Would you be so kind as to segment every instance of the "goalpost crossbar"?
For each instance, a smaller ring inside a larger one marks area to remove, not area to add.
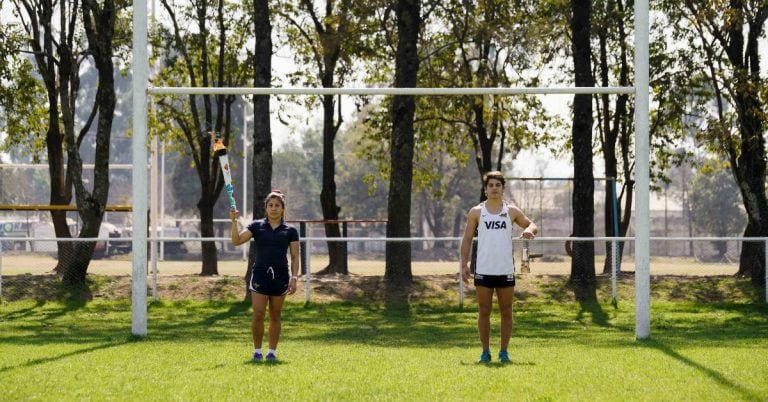
[[[542,94],[634,94],[636,90],[634,87],[514,87],[501,88],[497,87],[457,88],[405,88],[383,87],[350,88],[272,87],[259,88],[251,87],[147,87],[147,93],[151,95],[286,95],[421,95],[425,96],[468,95],[519,95]]]
[[[76,211],[79,209],[74,205],[0,205],[0,211]],[[106,205],[103,211],[116,212],[132,212],[132,206],[128,205]]]

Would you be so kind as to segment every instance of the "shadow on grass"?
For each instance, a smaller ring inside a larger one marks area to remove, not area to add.
[[[340,301],[304,305],[296,302],[285,303],[283,314],[283,336],[287,341],[294,340],[394,347],[463,347],[476,340],[476,310],[472,307],[462,309],[454,305],[453,300],[410,302],[407,295],[415,292],[412,287],[398,286],[386,290],[388,297],[383,301],[356,302]],[[0,323],[10,331],[0,331],[0,342],[21,345],[60,343],[102,343],[109,339],[115,344],[123,343],[131,323],[131,300],[87,302],[83,300],[71,300],[55,307],[39,300],[32,305],[18,305],[16,310],[0,310]],[[562,340],[586,344],[597,342],[604,346],[624,347],[634,345],[634,310],[611,309],[597,303],[560,303],[520,302],[515,305],[515,326],[513,337],[542,342],[556,342]],[[762,339],[768,330],[768,307],[763,305],[674,303],[654,304],[653,319],[654,331],[660,331],[671,342],[704,343]],[[247,339],[250,329],[250,303],[239,301],[187,301],[163,301],[150,304],[148,310],[148,332],[147,341],[197,342],[206,340]],[[493,331],[498,331],[498,314],[495,310],[492,319]]]
[[[652,332],[661,334],[671,344],[687,345],[694,341],[703,344],[714,342],[738,343],[742,347],[749,347],[752,340],[763,341],[768,330],[768,308],[764,305],[724,303],[710,304],[705,305],[692,303],[664,304],[660,303],[652,306]]]
[[[312,322],[312,330],[297,334],[284,331],[285,337],[310,341],[366,344],[384,346],[428,346],[438,344],[448,346],[465,345],[467,334],[474,334],[473,327],[468,327],[462,313],[454,307],[450,308],[393,301],[377,305],[355,305],[347,303],[333,303],[313,304],[301,310],[288,310],[284,316],[284,325],[292,320],[303,323]]]
[[[311,304],[306,307],[297,303],[286,303],[283,313],[283,339],[395,347],[463,347],[476,340],[476,310],[461,310],[454,306],[393,302],[386,304],[356,304],[341,302]],[[10,330],[0,336],[0,342],[21,345],[60,343],[99,343],[111,339],[116,344],[122,343],[130,329],[131,315],[129,303],[101,302],[82,308],[77,304],[53,308],[40,304],[0,316]],[[249,302],[189,302],[161,302],[150,304],[148,311],[148,332],[147,341],[196,342],[207,339],[214,340],[248,338],[251,313]],[[602,345],[626,346],[634,343],[631,321],[625,318],[616,324],[597,303],[566,307],[531,302],[517,311],[514,338],[539,339],[549,341],[565,340],[588,343],[599,337]],[[747,308],[733,316],[724,329],[722,323],[701,323],[691,321],[695,315],[684,310],[682,319],[675,316],[676,312],[664,312],[653,321],[660,323],[654,329],[663,331],[668,338],[687,342],[760,338],[768,324],[764,315]],[[615,333],[613,342],[606,338],[606,331]],[[497,329],[498,317],[494,314],[492,324]],[[610,313],[624,317],[632,312]],[[592,318],[583,322],[586,315]]]
[[[115,280],[114,278],[101,276],[87,276],[85,284],[77,286],[71,286],[63,284],[61,279],[58,275],[52,274],[42,275],[22,274],[24,275],[12,275],[3,277],[3,299],[7,301],[27,300],[50,301],[73,300],[80,299],[84,302],[94,299],[92,295]]]
[[[508,363],[501,363],[497,361],[493,362],[486,363],[476,362],[466,362],[462,361],[459,365],[466,366],[471,366],[484,367],[490,369],[499,369],[515,367],[522,367],[526,366],[531,367],[535,366],[536,364],[532,362],[523,362],[513,360]]]
[[[410,303],[393,300],[388,303],[374,304],[358,304],[339,302],[310,304],[286,303],[283,313],[283,336],[287,339],[387,346],[426,347],[438,344],[447,347],[463,347],[476,339],[476,311],[470,308],[463,310],[451,304]],[[9,330],[0,335],[0,342],[20,345],[58,343],[98,343],[110,339],[121,343],[130,329],[131,311],[129,302],[95,302],[83,307],[82,302],[72,301],[56,307],[41,302],[0,313],[0,321]],[[597,336],[605,346],[605,331],[615,333],[615,346],[634,344],[632,310],[606,310],[598,303],[559,305],[541,303],[525,303],[516,308],[514,338],[539,339],[553,341],[567,339],[590,344]],[[703,343],[763,339],[768,329],[768,317],[765,306],[725,304],[719,305],[680,304],[654,305],[653,318],[653,332],[661,332],[670,342]],[[152,303],[148,309],[148,341],[172,340],[180,342],[247,337],[251,314],[249,302],[207,302],[180,301]],[[498,317],[495,311],[491,323],[497,329]]]
[[[705,366],[693,360],[682,355],[672,348],[663,342],[656,340],[641,340],[641,344],[660,351],[666,355],[700,372],[721,386],[730,390],[736,393],[745,400],[754,401],[759,401],[764,400],[764,396],[755,393],[743,386],[729,379],[718,371]]]
[[[69,314],[85,307],[88,301],[89,300],[81,296],[89,292],[86,284],[81,286],[65,288],[66,295],[62,299],[63,308],[52,310],[47,314],[46,314],[44,319],[48,321],[52,321],[58,318]]]
[[[593,324],[603,327],[608,327],[612,325],[609,322],[609,317],[600,304],[596,302],[580,302],[579,304],[580,308],[577,317],[577,321],[582,321],[585,316],[589,315]]]
[[[65,299],[54,304],[40,300],[34,301],[34,305],[10,312],[0,311],[0,323],[9,323],[17,329],[30,332],[35,335],[15,336],[0,332],[0,342],[22,344],[37,343],[41,338],[45,344],[47,340],[54,341],[62,337],[73,334],[68,326],[61,326],[57,320],[70,316],[74,312],[81,310],[87,305],[86,300],[77,297]],[[103,333],[91,332],[94,337],[90,339],[103,340]]]
[[[313,305],[301,312],[295,312],[297,322],[314,322],[313,330],[297,335],[286,331],[286,337],[315,342],[336,342],[350,344],[364,344],[391,347],[466,347],[469,342],[477,342],[476,327],[477,313],[475,309],[461,309],[454,306],[421,304],[397,305],[397,307],[382,305],[362,305],[326,303]],[[561,305],[535,303],[521,306],[516,310],[513,338],[552,340],[564,340],[588,343],[594,342],[594,337],[601,337],[604,343],[606,331],[616,333],[616,343],[622,345],[633,345],[632,327],[611,324],[610,318],[597,303],[582,306],[581,311],[573,306],[564,309]],[[495,308],[491,318],[492,336],[498,335],[499,315]],[[588,323],[583,322],[587,316],[591,317]]]
[[[30,368],[68,358],[74,356],[90,353],[95,351],[107,349],[131,342],[131,338],[127,338],[122,342],[118,343],[112,342],[92,347],[85,348],[69,352],[43,358],[31,359],[22,364],[0,367],[0,374],[9,371],[21,368]]]
[[[748,280],[731,276],[717,276],[695,277],[680,275],[669,275],[662,277],[652,277],[651,288],[653,298],[675,301],[689,301],[701,303],[723,303],[732,302],[736,298],[747,303],[765,303],[765,297],[764,288],[756,287]]]
[[[225,322],[232,319],[234,317],[238,317],[246,315],[250,316],[251,302],[249,301],[239,301],[241,302],[233,303],[227,311],[220,312],[212,315],[203,320],[202,325],[207,326],[212,326],[216,325],[221,322]]]
[[[0,314],[0,319],[10,321],[23,319],[29,316],[37,314],[39,308],[43,306],[47,302],[40,300],[35,300],[33,305],[29,307],[14,311],[8,314]]]
[[[280,360],[268,362],[267,361],[257,362],[252,360],[248,360],[244,362],[245,367],[246,366],[259,367],[265,367],[265,368],[282,366],[284,365],[288,365],[289,363],[288,361],[282,360],[278,359]]]

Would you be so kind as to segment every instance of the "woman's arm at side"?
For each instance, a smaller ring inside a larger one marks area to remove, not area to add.
[[[474,207],[467,213],[467,222],[460,247],[460,264],[464,281],[468,281],[470,273],[469,258],[471,247],[475,232],[479,223],[480,208]]]
[[[300,241],[292,241],[289,246],[290,252],[290,257],[291,259],[290,263],[291,277],[297,277],[299,272],[299,264],[300,260],[299,256],[300,252]]]

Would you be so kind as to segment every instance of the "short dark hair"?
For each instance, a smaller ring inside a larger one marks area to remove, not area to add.
[[[494,179],[498,180],[502,183],[502,187],[504,187],[506,182],[505,178],[502,172],[498,171],[488,171],[490,172],[486,172],[483,176],[483,187],[486,187],[490,179]]]

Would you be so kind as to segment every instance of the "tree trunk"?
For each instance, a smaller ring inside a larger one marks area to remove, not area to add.
[[[88,48],[97,70],[98,84],[93,107],[98,114],[95,145],[93,189],[89,191],[85,188],[82,172],[82,160],[79,149],[82,138],[90,129],[90,119],[76,139],[74,133],[74,122],[67,117],[74,116],[74,109],[64,114],[64,121],[69,169],[69,176],[74,186],[79,215],[83,223],[80,238],[98,237],[109,192],[109,163],[110,143],[116,98],[114,86],[113,39],[116,16],[115,3],[111,0],[106,0],[100,3],[94,0],[85,0],[82,5],[84,27],[88,41]],[[74,244],[74,255],[65,268],[63,282],[69,285],[85,285],[87,270],[92,257],[95,244],[91,242]],[[63,98],[62,103],[67,104]]]
[[[716,252],[715,260],[718,262],[725,262],[725,258],[727,251],[727,242],[723,241],[714,241],[716,242],[712,242]]]
[[[752,141],[743,140],[742,153],[739,160],[736,176],[742,195],[747,213],[748,221],[743,237],[765,237],[768,232],[766,225],[768,221],[768,203],[766,199],[764,190],[765,180],[765,161],[763,157],[763,151],[759,151],[756,147],[762,148],[764,144],[761,135],[756,134]],[[763,242],[757,242],[745,241],[741,252],[739,269],[736,275],[743,277],[750,277],[753,284],[757,286],[765,286],[765,261],[764,254],[765,246]],[[757,146],[746,144],[747,142],[754,142]]]
[[[214,207],[220,191],[217,192],[215,188],[217,178],[220,174],[219,169],[212,164],[218,164],[218,159],[212,157],[210,150],[213,142],[206,131],[200,138],[200,166],[198,170],[201,178],[201,189],[200,198],[197,205],[200,216],[200,223],[201,237],[203,241],[201,245],[201,256],[202,258],[201,275],[206,276],[218,275],[218,257],[216,242],[205,240],[216,237],[214,218]]]
[[[270,117],[270,96],[266,95],[253,96],[254,113],[253,152],[253,159],[251,173],[253,180],[253,196],[251,202],[253,209],[253,219],[264,217],[265,213],[264,200],[271,189],[272,165],[272,147]],[[272,32],[268,0],[254,0],[254,23],[255,43],[253,63],[254,78],[253,76],[254,87],[267,88],[271,86],[272,50],[271,36]],[[256,257],[256,248],[249,245],[249,258],[246,273],[246,282],[250,276],[252,265]]]
[[[201,275],[207,276],[218,275],[217,252],[216,242],[210,241],[204,241],[208,239],[216,237],[213,220],[213,209],[210,201],[205,195],[210,193],[206,192],[204,187],[203,194],[204,196],[198,204],[198,208],[200,215],[200,219],[201,239],[204,240],[201,244],[202,268]]]
[[[622,137],[621,150],[624,171],[630,172],[633,167],[629,164],[628,149],[623,144],[628,142],[629,131],[626,127],[631,125],[632,116],[629,115],[627,106],[628,96],[623,94],[615,97],[616,103],[611,113],[611,96],[606,94],[600,96],[602,111],[598,114],[603,134],[603,153],[606,176],[618,180],[618,170],[617,145]],[[618,81],[620,86],[629,86],[629,64],[627,54],[627,35],[624,28],[624,7],[622,1],[605,3],[604,21],[599,28],[600,57],[599,61],[601,86],[606,87],[610,86],[610,77],[611,68],[608,61],[610,33],[615,29],[616,35],[614,41],[619,50],[618,60],[620,60]],[[618,198],[616,182],[605,181],[606,188],[604,202],[604,227],[606,236],[620,236],[621,230],[621,223],[618,208]],[[606,256],[603,273],[612,273],[613,250],[612,242],[606,242]],[[623,242],[619,242],[617,250],[619,262],[623,251]],[[617,267],[617,272],[620,272],[620,263]],[[631,213],[631,207],[625,211]],[[615,28],[608,28],[615,24]]]
[[[21,2],[26,9],[30,11],[30,32],[29,45],[34,51],[34,56],[38,71],[45,85],[48,99],[48,125],[45,137],[50,181],[50,205],[69,205],[72,199],[72,184],[66,172],[59,103],[59,90],[68,90],[69,74],[60,73],[73,70],[71,66],[75,61],[70,57],[62,57],[73,52],[65,52],[61,50],[72,46],[72,41],[67,39],[67,29],[61,29],[59,39],[55,46],[52,28],[54,11],[52,2],[35,3],[27,0]],[[56,237],[66,239],[71,238],[64,211],[50,211]],[[54,271],[61,274],[68,259],[72,257],[74,252],[72,242],[57,242],[58,258]],[[62,16],[64,18],[76,18],[76,12]]]
[[[500,164],[494,165],[493,156],[493,149],[496,137],[496,132],[489,133],[485,121],[485,109],[481,97],[479,101],[475,102],[476,98],[473,98],[471,109],[473,111],[474,125],[470,127],[470,131],[475,133],[472,136],[476,151],[476,162],[479,173],[479,179],[482,184],[483,174],[493,170],[501,170]],[[499,161],[502,157],[504,152],[503,146],[499,146]],[[480,191],[480,197],[481,201],[485,199],[483,188],[481,184]]]
[[[323,167],[322,178],[322,187],[320,197],[323,219],[328,220],[338,220],[341,208],[336,204],[335,159],[334,145],[338,128],[334,122],[334,104],[333,95],[324,95],[322,103],[323,107],[323,148],[322,163]],[[330,240],[327,244],[329,255],[329,264],[317,274],[346,274],[346,248],[344,243]],[[341,233],[339,223],[324,223],[326,238],[341,238]],[[333,81],[331,77],[325,76],[324,86]]]
[[[70,178],[67,174],[64,162],[64,154],[62,136],[59,128],[58,105],[55,88],[49,88],[49,112],[48,129],[46,137],[46,144],[48,160],[50,185],[50,205],[70,205],[72,198],[72,184]],[[65,211],[50,211],[55,234],[57,238],[68,239],[72,237],[67,220],[67,215]],[[67,265],[67,261],[74,255],[73,243],[67,241],[57,242],[58,257],[54,272],[63,273],[63,267]]]
[[[764,279],[759,276],[765,274],[760,271],[759,267],[764,266],[765,256],[765,244],[761,241],[745,241],[742,245],[742,249],[739,261],[739,270],[736,275],[742,277],[750,277],[753,284],[760,286],[765,286]],[[744,237],[755,237],[762,236],[754,223],[749,221],[744,233]]]
[[[304,0],[300,3],[313,22],[318,41],[314,46],[314,51],[321,56],[316,58],[319,78],[323,88],[334,88],[340,56],[348,50],[341,47],[348,34],[350,0],[346,0],[337,5],[331,1],[325,2],[325,10],[326,18],[321,18],[313,12],[314,2]],[[323,124],[322,187],[320,197],[321,208],[324,220],[335,221],[339,220],[340,207],[337,203],[337,191],[335,179],[335,140],[342,121],[341,106],[340,101],[337,106],[334,100],[334,95],[324,95],[321,100],[323,112]],[[337,241],[328,241],[327,246],[329,257],[329,264],[316,274],[347,274],[347,247],[345,243]],[[325,235],[329,238],[338,238],[343,237],[338,222],[324,223]],[[338,119],[334,118],[335,107],[339,108]],[[331,18],[335,23],[330,23]]]
[[[429,199],[429,195],[427,191],[421,191],[420,193],[424,220],[427,224],[433,237],[444,237],[449,235],[447,225],[448,224],[447,220],[445,203],[439,202],[433,202]],[[438,241],[433,244],[432,246],[435,251],[450,248],[446,242]],[[433,185],[436,189],[440,184],[439,182]]]
[[[95,247],[96,242],[77,242],[72,245],[73,255],[67,260],[63,270],[63,283],[70,286],[81,286],[86,284],[86,280],[87,270],[91,261]],[[100,216],[94,207],[83,207],[90,202],[84,201],[81,206],[79,198],[78,201],[78,211],[83,221],[83,225],[80,232],[80,238],[87,238],[98,237],[99,230],[103,213]]]
[[[167,0],[160,0],[171,21],[172,34],[171,53],[179,57],[172,62],[181,62],[185,81],[192,87],[211,87],[242,86],[245,80],[240,77],[239,59],[225,49],[230,43],[228,34],[242,28],[237,26],[240,20],[230,20],[231,10],[222,3],[194,2],[189,5],[190,9],[181,12]],[[219,160],[211,155],[212,134],[226,145],[230,145],[231,129],[231,107],[235,100],[234,95],[215,95],[205,94],[201,96],[191,94],[187,96],[189,112],[176,113],[174,101],[168,99],[166,104],[159,103],[183,133],[195,166],[201,186],[198,207],[201,223],[201,234],[205,237],[215,233],[213,221],[215,206],[225,186]],[[202,246],[202,266],[201,275],[218,275],[216,243],[204,242]],[[269,29],[269,24],[255,27],[257,31],[262,28]],[[259,52],[254,57],[258,58],[264,55]],[[216,10],[212,15],[209,10]]]
[[[202,95],[203,105],[203,111],[202,124],[198,123],[197,135],[199,135],[198,148],[200,164],[199,169],[201,176],[201,196],[197,205],[200,216],[201,234],[202,239],[209,239],[216,236],[213,211],[217,198],[215,187],[219,174],[219,164],[217,158],[212,157],[211,148],[215,139],[210,134],[212,130],[214,134],[222,135],[214,129],[213,108],[210,95]],[[218,275],[217,256],[217,250],[216,243],[211,241],[204,241],[201,246],[201,275],[206,276]],[[210,67],[207,46],[201,46],[202,52],[200,64],[200,74],[202,81],[201,85],[207,87],[210,81],[208,74]],[[201,16],[206,14],[205,9],[198,11]],[[200,22],[201,26],[205,28],[205,22]]]
[[[763,237],[768,235],[768,200],[765,192],[766,178],[766,157],[764,133],[765,119],[758,89],[762,87],[760,75],[758,38],[768,15],[768,8],[763,8],[759,18],[749,22],[749,34],[745,46],[744,39],[744,6],[741,2],[736,1],[729,3],[735,19],[727,25],[729,42],[726,48],[726,53],[734,68],[734,100],[738,117],[740,140],[740,152],[737,158],[731,146],[731,158],[732,170],[741,192],[748,218],[748,224],[743,237]],[[737,275],[749,277],[755,286],[765,286],[765,272],[764,245],[760,242],[745,242]]]
[[[388,196],[388,213],[387,238],[410,237],[411,198],[413,173],[415,96],[396,95],[393,97],[391,114],[393,125],[390,152],[392,164],[390,186]],[[416,87],[419,64],[417,49],[419,32],[421,27],[420,0],[398,0],[395,8],[398,30],[398,39],[395,64],[395,87],[403,88]],[[385,281],[392,285],[410,284],[412,280],[411,255],[411,243],[405,242],[386,242],[386,250]]]
[[[605,181],[604,214],[604,227],[606,236],[610,236],[614,237],[618,236],[618,222],[614,221],[614,219],[618,220],[617,211],[614,210],[614,190],[615,188],[610,180]],[[605,241],[606,257],[603,268],[603,273],[608,274],[612,273],[613,249],[613,241]],[[615,171],[612,176],[606,170],[606,176],[615,178]],[[619,271],[621,266],[617,266],[617,274]],[[617,250],[619,256],[621,252]]]
[[[69,205],[72,198],[72,186],[64,164],[63,149],[57,114],[58,110],[57,104],[54,100],[49,109],[49,126],[46,141],[51,188],[50,193],[50,205]],[[57,238],[68,239],[72,237],[67,222],[67,215],[65,211],[50,211],[55,234]],[[59,274],[63,272],[63,267],[67,265],[67,261],[74,255],[73,243],[66,241],[57,242],[58,259],[53,271]]]
[[[592,153],[592,96],[587,94],[576,94],[574,98],[574,115],[572,132],[574,161],[574,185],[573,202],[574,225],[573,232],[575,237],[594,237],[594,183]],[[571,0],[572,15],[571,24],[573,35],[573,53],[575,77],[576,87],[589,87],[594,86],[591,70],[590,24],[591,4],[590,0]],[[573,241],[570,281],[578,301],[597,301],[594,257],[594,243],[590,241]]]

